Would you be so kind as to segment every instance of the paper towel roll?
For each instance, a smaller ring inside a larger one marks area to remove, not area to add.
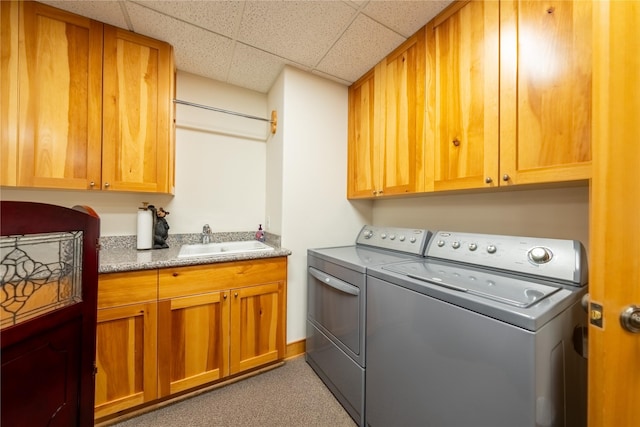
[[[137,220],[137,249],[149,249],[152,247],[153,237],[153,223],[152,210],[142,209],[138,211]]]

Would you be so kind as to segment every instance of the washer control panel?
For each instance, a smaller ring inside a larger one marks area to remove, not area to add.
[[[588,274],[586,252],[581,243],[575,240],[569,240],[512,236],[464,233],[440,231],[434,233],[425,253],[427,257],[476,265],[482,267],[487,267],[517,273],[537,276],[580,286],[587,284]]]
[[[361,230],[356,240],[356,245],[363,245],[385,249],[394,250],[415,255],[423,255],[428,241],[431,235],[428,230],[391,227],[382,227],[366,225]]]

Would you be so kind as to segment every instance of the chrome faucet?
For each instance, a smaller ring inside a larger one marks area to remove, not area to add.
[[[203,227],[201,238],[201,242],[202,244],[206,244],[211,243],[212,237],[212,232],[210,227],[209,224],[205,224]]]

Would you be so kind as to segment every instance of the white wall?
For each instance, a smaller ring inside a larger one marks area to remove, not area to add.
[[[144,201],[163,207],[171,213],[167,218],[171,228],[169,233],[187,233],[200,232],[204,223],[209,223],[214,231],[250,231],[256,229],[259,223],[264,223],[265,213],[266,140],[268,133],[266,123],[214,112],[178,105],[176,109],[176,183],[175,196],[81,191],[2,189],[0,196],[3,200],[15,200],[34,201],[69,206],[80,204],[92,206],[101,217],[101,236],[136,235],[136,209]],[[179,72],[177,78],[177,99],[203,104],[267,118],[266,95],[190,74]]]
[[[282,246],[291,250],[293,254],[289,257],[288,282],[287,342],[294,342],[306,337],[307,290],[306,255],[307,248],[352,244],[361,226],[371,221],[371,201],[352,203],[346,200],[347,124],[347,87],[286,66],[269,94],[269,109],[277,108],[281,118],[277,135],[268,146],[267,216],[271,218],[271,226],[276,230],[281,230]]]

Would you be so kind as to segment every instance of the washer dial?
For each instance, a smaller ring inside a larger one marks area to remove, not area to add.
[[[538,246],[540,247],[535,247],[529,250],[528,255],[529,259],[534,263],[539,264],[543,264],[552,260],[553,254],[550,249],[544,247]]]

